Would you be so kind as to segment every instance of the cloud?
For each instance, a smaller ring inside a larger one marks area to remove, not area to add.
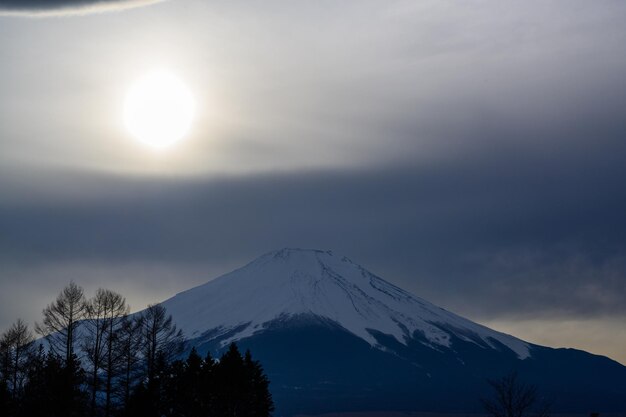
[[[151,299],[190,287],[275,248],[294,246],[333,249],[416,294],[473,319],[536,322],[546,319],[599,320],[626,316],[626,199],[624,194],[626,142],[624,55],[617,53],[626,41],[626,3],[613,2],[609,8],[581,0],[566,9],[558,2],[527,3],[411,1],[362,1],[348,2],[256,2],[184,2],[185,7],[151,8],[149,13],[128,13],[124,19],[53,19],[35,27],[5,18],[0,39],[0,62],[5,62],[0,79],[0,287],[17,289],[12,280],[34,283],[15,296],[8,290],[0,317],[14,317],[42,309],[41,299],[26,296],[32,287],[54,293],[72,278],[87,286],[108,285],[122,289],[135,306],[143,303],[144,289],[176,273],[176,283]],[[128,68],[141,67],[155,51],[188,69],[186,78],[206,103],[206,118],[198,121],[197,132],[171,154],[156,161],[117,131],[112,118]],[[70,5],[45,10],[42,2],[1,4],[6,12],[64,14]],[[83,2],[82,7],[136,5],[140,2]],[[131,279],[137,286],[123,286],[124,279]]]
[[[210,265],[237,266],[269,250],[289,246],[335,249],[391,281],[427,299],[473,318],[506,317],[593,317],[625,313],[626,277],[626,202],[619,178],[626,178],[626,169],[619,158],[609,157],[624,153],[610,140],[610,145],[597,141],[593,153],[589,148],[564,150],[554,156],[503,148],[494,156],[488,153],[467,154],[431,165],[266,174],[216,178],[174,179],[77,174],[20,178],[20,187],[1,186],[6,192],[0,206],[0,263],[29,265],[86,262],[115,265],[128,263],[186,265]],[[179,290],[199,283],[181,277]]]
[[[148,5],[160,2],[165,0],[0,0],[0,16],[31,16],[35,17],[52,16],[77,15],[120,10]]]

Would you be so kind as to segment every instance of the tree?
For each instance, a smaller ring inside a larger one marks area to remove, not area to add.
[[[121,415],[131,417],[160,417],[156,406],[149,393],[145,383],[140,383],[133,391]]]
[[[200,393],[203,403],[203,410],[206,415],[212,414],[208,410],[212,410],[215,402],[217,382],[216,384],[215,372],[217,363],[208,351],[201,365],[201,380],[200,387],[201,385]]]
[[[165,362],[165,356],[159,351],[154,366],[152,378],[145,380],[134,389],[124,410],[123,415],[137,417],[205,417],[209,416],[230,417],[269,417],[274,408],[269,388],[269,382],[259,362],[254,360],[248,350],[243,357],[234,342],[216,363],[209,353],[203,360],[193,348],[185,361],[180,359],[169,363]]]
[[[5,332],[0,338],[0,380],[7,391],[8,391],[8,384],[11,374],[11,351],[9,338],[7,336]]]
[[[144,344],[141,335],[141,331],[143,327],[143,318],[136,315],[132,317],[125,317],[119,328],[115,342],[117,351],[119,355],[120,368],[117,381],[116,394],[123,407],[127,408],[132,390],[136,383],[140,377],[140,352]]]
[[[251,384],[251,389],[249,402],[250,406],[250,415],[256,417],[269,417],[274,409],[274,403],[269,388],[269,380],[265,374],[263,369],[259,361],[253,360],[250,351],[246,350],[244,357],[244,365],[247,373],[247,377]]]
[[[549,403],[545,401],[539,402],[536,385],[528,385],[520,381],[516,372],[512,372],[499,379],[491,380],[487,381],[493,391],[493,397],[490,399],[481,399],[485,411],[492,417],[528,417],[532,416],[541,417],[548,417],[549,413]]]
[[[0,336],[0,414],[5,417],[83,417],[87,415],[107,417],[114,415],[140,417],[268,417],[273,409],[268,380],[259,362],[252,359],[249,350],[243,357],[234,342],[217,362],[208,353],[204,359],[193,348],[185,361],[180,358],[185,340],[162,305],[151,305],[140,314],[128,316],[129,309],[123,296],[108,290],[99,289],[93,298],[86,301],[82,289],[72,282],[59,295],[56,300],[44,309],[44,318],[36,330],[48,340],[35,347],[33,335],[21,319]],[[77,354],[77,343],[87,366],[83,368]]]
[[[167,374],[167,379],[164,383],[165,404],[170,416],[183,417],[200,417],[210,415],[208,397],[209,393],[205,385],[208,381],[204,378],[203,371],[203,361],[194,348],[185,361],[177,360],[170,365]]]
[[[90,376],[89,381],[91,389],[91,414],[95,415],[97,392],[104,390],[105,394],[105,417],[109,416],[111,411],[112,385],[113,376],[118,372],[121,355],[116,348],[116,341],[123,321],[129,310],[124,297],[112,291],[104,289],[98,289],[94,297],[85,302],[85,319],[83,323],[84,333],[82,348],[85,353],[90,366],[89,372]],[[100,389],[100,379],[104,379],[104,388]]]
[[[158,304],[156,305],[150,305],[142,314],[142,318],[141,333],[144,340],[143,352],[148,382],[153,379],[155,375],[157,358],[161,355],[167,364],[174,358],[182,352],[183,344],[183,338],[182,331],[178,330],[174,324],[171,315],[168,315],[165,308]]]
[[[107,290],[102,291],[104,300],[105,312],[103,318],[105,325],[106,352],[103,367],[106,382],[105,387],[105,417],[109,417],[111,413],[113,390],[113,378],[119,373],[124,355],[121,349],[116,349],[120,346],[117,342],[124,325],[125,319],[129,312],[129,308],[124,297],[117,293]]]
[[[33,363],[30,370],[28,381],[25,387],[25,394],[21,404],[19,417],[84,417],[86,410],[87,396],[81,389],[84,379],[84,374],[77,357],[73,357],[68,360],[52,353],[44,354],[42,349],[33,359]]]
[[[0,342],[1,359],[1,364],[3,379],[10,392],[13,399],[14,400],[21,395],[26,377],[26,373],[29,359],[33,351],[33,343],[34,339],[32,333],[26,324],[22,320],[18,319],[2,336]]]
[[[86,306],[83,289],[72,281],[57,297],[56,301],[46,307],[43,311],[43,319],[42,323],[36,325],[36,332],[45,337],[49,344],[50,350],[64,359],[68,363],[74,359],[75,355],[75,346],[77,338],[76,330],[80,320],[84,317]]]
[[[246,379],[243,358],[235,343],[231,343],[227,351],[221,357],[215,369],[216,391],[216,400],[214,406],[214,410],[216,414],[224,417],[245,416],[244,412],[246,405],[242,400],[249,391],[248,381]]]
[[[108,327],[105,318],[107,314],[107,305],[104,290],[99,289],[94,297],[85,302],[85,319],[83,323],[84,333],[82,340],[82,348],[90,368],[88,371],[89,376],[88,381],[90,388],[90,404],[91,416],[95,415],[96,407],[96,401],[101,377],[100,372],[105,354],[105,333]]]
[[[269,381],[258,361],[253,360],[249,350],[243,357],[239,351],[236,344],[232,343],[215,366],[214,377],[215,399],[212,407],[214,414],[227,417],[269,417],[274,409],[273,401],[269,389]]]
[[[0,409],[5,416],[9,416],[13,415],[12,412],[12,403],[8,389],[4,380],[0,378]]]

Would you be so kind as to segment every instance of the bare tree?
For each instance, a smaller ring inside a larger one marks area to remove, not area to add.
[[[106,382],[105,389],[105,417],[109,417],[111,413],[113,387],[112,382],[119,370],[123,354],[118,348],[117,340],[121,335],[125,319],[129,312],[129,308],[124,297],[117,293],[107,290],[103,290],[104,303],[105,307],[104,321],[106,326],[105,332],[106,342],[106,352],[103,367]]]
[[[173,323],[171,315],[168,315],[165,308],[157,304],[148,306],[148,308],[142,312],[142,326],[141,331],[144,342],[143,350],[148,380],[152,380],[155,374],[155,367],[157,358],[160,354],[167,362],[182,352],[183,342],[183,338],[182,331],[178,330]]]
[[[106,305],[104,290],[99,289],[94,297],[85,302],[85,319],[83,323],[84,333],[82,340],[82,349],[85,354],[88,363],[90,367],[88,370],[91,393],[90,407],[92,416],[95,414],[97,394],[99,388],[100,376],[100,372],[104,358],[105,341],[104,340],[107,327],[105,320],[107,306]]]
[[[2,357],[2,369],[3,377],[12,394],[13,399],[18,397],[23,389],[27,371],[28,361],[33,350],[34,337],[27,325],[19,318],[0,338],[0,349]]]
[[[122,320],[127,315],[129,310],[124,298],[120,294],[104,289],[98,289],[94,297],[88,300],[85,305],[85,318],[83,322],[84,334],[82,340],[82,348],[86,355],[90,367],[89,371],[91,394],[91,413],[95,414],[97,394],[100,389],[99,385],[103,376],[105,380],[104,390],[106,395],[105,413],[108,417],[110,409],[111,383],[116,354],[114,350],[114,341]]]
[[[5,331],[0,337],[0,379],[4,385],[4,386],[8,387],[10,377],[11,359],[10,340]]]
[[[41,324],[36,324],[36,332],[45,337],[49,344],[50,349],[53,353],[65,358],[66,363],[73,361],[77,336],[76,331],[80,320],[84,318],[86,307],[85,299],[83,289],[72,281],[70,284],[64,288],[55,301],[46,307],[43,311],[43,320]]]
[[[140,376],[140,363],[141,359],[140,354],[144,345],[141,333],[143,328],[143,317],[140,315],[135,315],[124,319],[117,334],[116,343],[116,350],[119,354],[120,367],[117,383],[117,396],[124,407],[128,407],[131,391]]]
[[[493,417],[549,417],[549,403],[545,401],[541,402],[538,396],[536,386],[532,385],[528,385],[520,381],[516,372],[512,372],[499,379],[487,381],[493,390],[493,397],[490,399],[482,399],[481,401],[486,412]]]

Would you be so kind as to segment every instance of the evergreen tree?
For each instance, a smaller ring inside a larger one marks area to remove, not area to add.
[[[236,345],[232,343],[220,359],[215,369],[216,391],[216,399],[213,407],[216,415],[225,417],[244,416],[242,412],[246,407],[241,400],[242,394],[248,391],[248,387],[246,382],[243,357],[241,355]]]
[[[201,364],[199,388],[197,394],[200,401],[200,416],[214,416],[213,412],[216,400],[216,390],[217,384],[215,374],[216,362],[208,352]]]
[[[177,390],[176,400],[175,402],[177,411],[171,415],[176,416],[199,417],[203,415],[203,404],[202,400],[203,390],[203,379],[202,370],[203,360],[197,353],[194,347],[185,362],[181,362],[182,368],[177,381],[172,381],[176,384]]]
[[[132,417],[160,417],[159,411],[147,386],[146,382],[143,382],[136,386],[131,394],[127,405],[122,414],[123,416]]]
[[[180,416],[198,417],[203,416],[208,409],[209,404],[206,404],[203,397],[207,391],[203,385],[207,382],[203,376],[203,360],[197,353],[197,351],[193,348],[184,364],[181,382],[179,386],[183,394],[181,400],[182,406]]]
[[[274,403],[269,388],[269,380],[265,374],[263,369],[259,361],[253,360],[250,351],[247,350],[244,357],[244,364],[247,373],[247,377],[252,385],[250,394],[251,396],[249,400],[250,406],[250,416],[259,417],[269,417],[274,409]]]
[[[32,335],[26,325],[19,320],[0,337],[0,416],[5,417],[83,417],[87,415],[109,417],[113,415],[143,417],[269,417],[273,409],[268,379],[258,361],[253,360],[249,350],[242,356],[234,342],[217,362],[208,352],[204,360],[193,347],[185,360],[178,359],[183,347],[182,335],[162,306],[151,306],[139,316],[127,317],[128,308],[122,296],[107,290],[98,290],[95,297],[86,303],[81,288],[72,282],[44,311],[44,320],[37,330],[46,336],[48,351],[41,343],[35,349]],[[80,346],[87,367],[85,371],[75,351],[74,345]],[[104,400],[101,405],[97,404],[99,398]]]
[[[37,349],[30,359],[27,374],[27,381],[25,385],[24,394],[20,406],[19,416],[35,416],[44,415],[46,404],[45,398],[46,388],[47,357],[43,345],[39,344]]]
[[[193,394],[187,390],[194,388],[189,386],[186,380],[186,364],[181,360],[177,360],[169,364],[164,380],[162,380],[163,385],[162,390],[161,409],[163,414],[169,417],[174,416],[187,416],[188,403]]]
[[[63,416],[74,417],[84,416],[87,409],[87,401],[88,395],[82,390],[85,379],[85,374],[80,361],[74,353],[69,361],[62,364],[59,382],[59,394],[57,398],[64,406]]]
[[[136,387],[130,397],[128,407],[125,413],[126,416],[149,417],[153,417],[170,416],[169,406],[172,404],[167,400],[172,396],[167,390],[169,383],[171,368],[167,361],[166,356],[163,352],[159,351],[156,356],[152,365],[152,376],[146,379]]]
[[[49,353],[43,359],[40,353],[34,359],[25,389],[25,394],[20,409],[20,416],[27,417],[83,417],[87,409],[87,394],[81,390],[84,379],[84,373],[77,358],[74,356],[67,362],[56,354]]]
[[[269,388],[269,381],[259,362],[253,359],[249,351],[242,356],[235,344],[231,344],[217,363],[209,353],[203,360],[193,348],[185,360],[168,361],[168,355],[159,351],[153,365],[153,378],[146,378],[133,389],[122,412],[122,416],[148,417],[269,417],[274,408]]]

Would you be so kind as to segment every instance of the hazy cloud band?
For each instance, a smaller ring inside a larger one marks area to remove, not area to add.
[[[163,1],[165,0],[28,0],[24,1],[16,0],[2,0],[0,3],[0,16],[14,15],[15,16],[30,16],[37,17],[67,15],[78,15],[119,10],[149,5]]]

